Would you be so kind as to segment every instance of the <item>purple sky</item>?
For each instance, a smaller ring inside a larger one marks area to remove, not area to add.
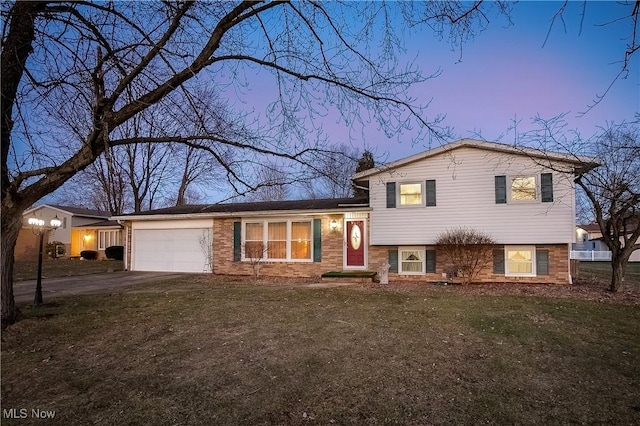
[[[414,87],[411,93],[421,103],[431,102],[428,115],[446,114],[445,125],[453,127],[457,137],[476,137],[480,135],[486,139],[510,143],[514,141],[514,132],[509,130],[515,117],[519,122],[518,133],[533,129],[531,119],[537,115],[546,119],[566,112],[567,129],[577,129],[586,139],[608,122],[632,121],[639,110],[640,96],[639,54],[635,57],[626,79],[619,79],[600,103],[581,116],[599,95],[604,93],[620,71],[626,42],[631,30],[629,20],[601,27],[631,10],[630,6],[623,7],[615,2],[588,2],[582,28],[580,22],[583,2],[570,2],[564,14],[564,22],[556,21],[545,45],[552,18],[563,2],[525,1],[514,6],[511,25],[503,18],[495,18],[477,38],[465,44],[462,52],[452,49],[447,41],[440,41],[427,32],[405,40],[407,58],[416,58],[425,76],[441,70],[440,76]],[[391,161],[429,149],[429,141],[412,143],[411,133],[400,143],[395,139],[389,139],[373,124],[367,128],[364,138],[359,131],[350,133],[344,125],[330,115],[321,123],[334,142],[351,144],[359,148],[369,147],[380,160]],[[253,90],[244,99],[252,99],[252,105],[258,112],[260,94],[272,90],[263,86]]]

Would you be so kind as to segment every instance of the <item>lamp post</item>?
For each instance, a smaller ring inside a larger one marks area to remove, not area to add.
[[[50,222],[50,227],[45,227],[45,221],[41,219],[33,217],[34,218],[29,218],[28,223],[32,226],[32,230],[39,236],[39,244],[38,267],[36,290],[34,300],[34,305],[40,305],[43,303],[42,290],[42,275],[43,253],[43,242],[45,233],[49,230],[56,230],[62,223],[56,215]]]

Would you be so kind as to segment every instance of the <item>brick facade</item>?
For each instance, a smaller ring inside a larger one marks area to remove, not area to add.
[[[481,271],[476,281],[483,283],[524,283],[547,284],[570,284],[569,269],[569,247],[565,244],[557,245],[537,245],[535,249],[542,249],[549,250],[549,274],[532,277],[513,277],[493,273],[493,263],[490,264]],[[444,264],[436,259],[436,272],[422,275],[403,275],[396,273],[389,273],[389,281],[414,281],[435,282],[443,280],[443,273],[448,269],[448,265]],[[388,261],[388,251],[398,247],[369,247],[369,253],[370,269],[377,270],[377,265],[380,265]],[[435,249],[437,258],[437,247],[426,247],[429,249]],[[496,246],[496,248],[501,248],[504,246]]]
[[[313,262],[309,261],[297,262],[264,261],[260,262],[260,276],[304,277],[319,277],[322,273],[333,270],[343,270],[343,243],[342,215],[325,215],[312,217],[316,219],[321,219],[322,236],[321,240],[322,248],[321,262]],[[213,273],[227,275],[253,275],[252,264],[248,261],[234,261],[233,244],[233,232],[234,222],[241,222],[241,217],[230,218],[214,218],[214,228]],[[341,225],[337,230],[331,231],[329,224],[334,219]]]

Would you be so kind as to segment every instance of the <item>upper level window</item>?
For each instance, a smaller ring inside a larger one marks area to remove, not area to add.
[[[536,200],[536,178],[533,176],[520,176],[516,177],[511,177],[511,200],[516,201],[532,201]]]
[[[421,205],[422,203],[422,183],[400,183],[400,206]]]
[[[508,177],[504,175],[495,176],[495,204],[505,204],[513,202],[535,202],[550,203],[554,202],[554,179],[552,173],[541,173],[540,175],[518,176],[514,176]]]

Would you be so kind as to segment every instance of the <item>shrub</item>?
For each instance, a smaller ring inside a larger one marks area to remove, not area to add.
[[[436,242],[440,254],[449,268],[447,271],[451,276],[461,278],[462,284],[467,284],[475,280],[482,269],[492,261],[494,240],[488,235],[478,230],[463,228],[455,228],[457,229],[448,230],[437,237]]]
[[[87,260],[96,260],[98,255],[98,252],[93,250],[83,250],[85,251],[81,251],[80,254],[81,258]]]
[[[46,244],[46,255],[51,258],[54,259],[62,255],[64,255],[64,245],[62,242],[58,241],[52,241]],[[62,246],[62,253],[56,253],[56,249],[58,246]]]
[[[122,246],[110,246],[105,249],[105,254],[108,259],[121,260],[123,260],[124,254],[124,247]]]

